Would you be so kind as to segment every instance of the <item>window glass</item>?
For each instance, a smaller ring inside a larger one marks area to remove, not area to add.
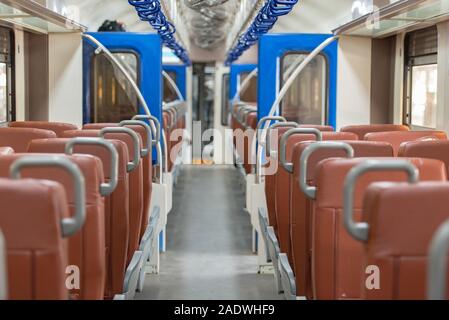
[[[296,79],[285,96],[281,106],[281,113],[287,120],[297,122],[301,124],[314,124],[318,125],[326,123],[327,103],[327,69],[328,71],[327,62],[324,56],[318,54],[306,67]],[[308,53],[290,53],[285,55],[282,61],[282,74],[281,79],[285,82],[293,72],[298,65],[308,56]]]
[[[172,86],[168,80],[164,77],[163,76],[164,94],[164,102],[168,103],[171,102],[178,100],[178,96],[175,89]],[[166,72],[175,83],[177,82],[177,76],[176,72],[170,71]]]
[[[242,90],[244,91],[240,93],[240,100],[246,102],[252,103],[256,103],[257,101],[257,88],[258,80],[257,76],[253,76],[250,81],[245,90]],[[242,84],[249,75],[251,73],[245,73],[240,74],[240,85]]]
[[[435,64],[430,65],[416,66],[412,67],[412,87],[411,110],[411,125],[420,126],[430,128],[436,128],[437,104],[437,65]]]
[[[93,105],[91,117],[91,121],[95,123],[105,123],[112,122],[114,123],[131,118],[138,113],[138,106],[139,104],[137,96],[131,84],[120,70],[111,62],[105,54],[100,54],[95,57],[94,62],[93,75],[94,77],[93,86],[94,84]],[[122,64],[133,78],[134,81],[138,83],[138,59],[136,55],[132,53],[114,53],[114,55]]]
[[[438,76],[438,29],[434,26],[432,27],[415,31],[407,34],[405,40],[405,57],[406,81],[404,99],[404,123],[408,125],[433,129],[437,128],[437,98]]]

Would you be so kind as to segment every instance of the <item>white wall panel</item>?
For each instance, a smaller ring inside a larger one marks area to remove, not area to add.
[[[338,129],[346,125],[363,124],[370,124],[371,110],[371,39],[355,37],[343,37],[339,39],[338,60],[338,78],[337,101],[337,125]]]
[[[49,37],[49,121],[55,121],[71,123],[80,126],[82,125],[82,101],[83,88],[82,67],[82,40],[80,34],[51,34]]]

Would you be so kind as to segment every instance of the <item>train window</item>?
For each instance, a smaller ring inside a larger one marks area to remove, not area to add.
[[[114,123],[131,118],[138,113],[138,107],[139,105],[138,98],[130,83],[119,69],[111,62],[105,54],[98,54],[93,61],[93,73],[94,81],[92,81],[93,86],[92,90],[95,94],[92,95],[93,103],[93,107],[91,111],[91,121],[97,123]],[[118,52],[113,54],[122,64],[137,83],[139,79],[139,62],[136,54],[128,52]]]
[[[241,92],[240,96],[240,100],[246,102],[257,102],[257,90],[258,80],[257,76],[253,76],[249,84],[243,92]],[[240,84],[242,84],[249,75],[251,73],[245,73],[240,74]]]
[[[328,66],[326,58],[322,55],[317,55],[308,65],[297,78],[287,93],[281,105],[281,114],[290,121],[294,121],[303,124],[326,124],[327,107],[328,103],[327,98]],[[309,55],[306,53],[299,53],[293,52],[285,55],[282,60],[282,73],[281,78],[284,83],[294,70],[296,66],[304,60]]]
[[[407,34],[406,39],[406,78],[405,113],[404,122],[412,126],[429,128],[434,129],[437,127],[437,94],[438,72],[437,60],[438,46],[438,34],[436,26]]]
[[[230,109],[229,111],[230,105],[230,75],[228,74],[224,74],[222,80],[222,121],[221,119],[222,123],[223,126],[227,126],[229,123],[229,115]]]
[[[411,89],[411,119],[410,124],[414,126],[420,126],[430,128],[436,128],[437,104],[437,64],[430,64],[432,65],[413,66],[411,70],[411,76],[412,80]]]
[[[12,45],[12,33],[10,29],[0,27],[0,124],[10,121],[14,120],[12,97],[12,55],[11,51]]]
[[[168,103],[171,102],[178,100],[178,96],[176,92],[176,91],[165,77],[163,77],[164,81],[163,83],[164,87],[163,89],[164,95],[164,102]],[[169,72],[166,72],[172,80],[176,83],[177,81],[177,76],[176,72],[171,71],[167,71]]]

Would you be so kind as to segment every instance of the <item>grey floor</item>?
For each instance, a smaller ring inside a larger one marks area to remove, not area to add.
[[[161,273],[157,275],[148,275],[145,289],[136,299],[162,299],[166,300],[177,299],[183,300],[202,299],[216,300],[241,299],[253,300],[262,299],[282,299],[275,291],[273,276],[257,274],[257,257],[251,253],[251,227],[248,214],[243,209],[245,200],[243,191],[239,184],[239,173],[233,167],[223,166],[185,166],[174,191],[173,208],[168,218],[167,235],[167,252],[161,255]]]

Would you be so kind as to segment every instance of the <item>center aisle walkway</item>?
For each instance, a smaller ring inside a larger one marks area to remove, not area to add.
[[[239,173],[233,167],[185,166],[174,193],[173,208],[168,218],[167,235],[167,252],[161,255],[161,274],[157,276],[150,275],[143,293],[138,295],[136,299],[178,299],[182,300],[201,299],[249,299],[280,299],[281,297],[275,293],[273,275],[257,275],[257,257],[251,253],[251,227],[248,214],[243,211],[245,197],[239,185]]]

